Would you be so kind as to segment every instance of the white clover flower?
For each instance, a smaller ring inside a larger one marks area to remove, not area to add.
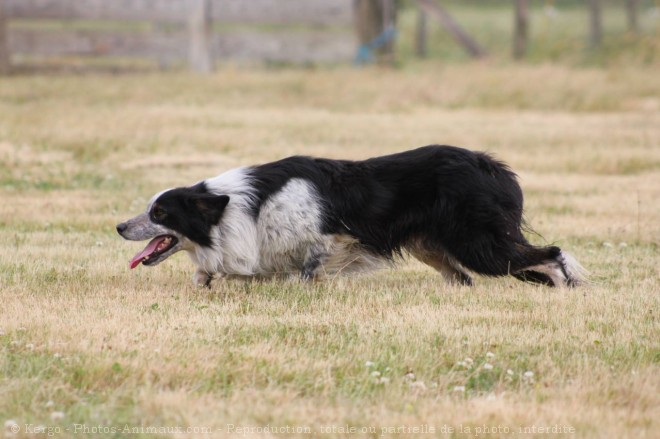
[[[29,343],[25,345],[25,348],[29,350],[34,350],[34,344],[30,343]]]
[[[489,363],[485,363],[483,366],[483,369],[486,370],[491,370],[493,369],[493,365]]]
[[[50,400],[46,402],[45,405],[46,408],[50,408],[54,406],[55,405],[54,401]]]
[[[15,429],[18,425],[18,424],[15,420],[9,419],[10,420],[5,421],[4,426],[6,430],[10,430]]]
[[[465,386],[455,386],[453,389],[454,392],[465,392]]]
[[[495,356],[495,354],[489,351],[489,352],[486,353],[486,357],[489,358],[494,358]]]
[[[471,364],[470,365],[474,362],[472,358],[468,357],[464,360],[467,364]]]
[[[65,415],[65,413],[60,411],[55,411],[50,414],[51,421],[58,421],[64,419]]]
[[[380,372],[376,370],[376,371],[371,372],[371,376],[375,377],[379,377],[381,374]]]
[[[20,332],[25,332],[26,330],[26,328],[24,327],[20,327],[16,330]]]
[[[415,376],[414,373],[410,372],[408,372],[404,377],[409,380],[415,380]]]
[[[456,366],[463,367],[468,367],[467,363],[464,361],[458,361],[456,364]]]
[[[57,358],[61,358],[61,354],[57,353],[56,353],[52,355],[54,356],[52,357]]]
[[[507,369],[506,373],[508,374],[506,375],[513,376],[514,374],[513,370],[509,369]]]
[[[366,361],[365,363],[365,367],[371,367],[375,366],[375,363],[371,361]]]
[[[534,377],[534,372],[530,371],[526,371],[523,376],[524,376],[524,377],[529,379]]]
[[[10,345],[13,346],[20,346],[21,344],[21,342],[17,340],[12,340],[14,341],[11,341]]]
[[[382,384],[386,384],[390,382],[390,378],[386,377],[380,377],[380,380],[379,378],[378,383]]]

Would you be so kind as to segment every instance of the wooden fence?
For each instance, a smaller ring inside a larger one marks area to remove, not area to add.
[[[356,43],[352,26],[352,0],[0,0],[0,58],[5,50],[5,64],[12,59],[43,57],[108,57],[153,59],[164,65],[195,58],[194,51],[206,43],[211,58],[220,61],[261,61],[307,63],[349,61],[353,57]]]

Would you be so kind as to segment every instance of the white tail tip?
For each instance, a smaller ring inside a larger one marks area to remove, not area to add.
[[[569,253],[562,250],[559,257],[560,262],[567,277],[566,282],[567,286],[574,287],[589,284],[588,280],[589,272]]]

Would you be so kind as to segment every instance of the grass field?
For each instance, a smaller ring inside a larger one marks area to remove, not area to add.
[[[175,437],[509,437],[660,438],[660,83],[654,68],[579,69],[570,67],[469,64],[449,66],[430,63],[393,70],[361,69],[243,71],[226,68],[207,78],[183,74],[3,77],[0,81],[0,419],[6,437],[81,437],[153,436],[153,432]],[[209,291],[192,287],[192,264],[182,254],[153,269],[128,270],[128,261],[141,245],[124,241],[114,231],[115,224],[141,211],[152,194],[166,187],[188,184],[239,165],[263,162],[296,153],[358,159],[431,143],[446,143],[490,151],[517,169],[526,195],[526,217],[538,233],[529,237],[536,243],[556,243],[574,254],[592,272],[592,285],[574,290],[555,290],[504,279],[478,278],[474,288],[447,287],[435,272],[415,262],[403,262],[399,269],[320,283],[219,281]]]

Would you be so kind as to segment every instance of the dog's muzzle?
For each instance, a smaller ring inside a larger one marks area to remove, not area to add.
[[[181,249],[180,239],[174,232],[163,226],[152,222],[147,214],[143,213],[125,222],[118,224],[116,227],[117,232],[125,239],[135,241],[141,241],[150,239],[150,241],[144,249],[136,254],[129,263],[131,269],[136,267],[141,263],[144,265],[156,265]]]

